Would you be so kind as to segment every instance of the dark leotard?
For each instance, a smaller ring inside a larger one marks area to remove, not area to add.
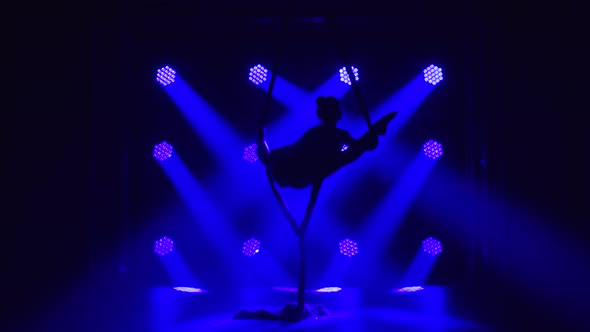
[[[343,166],[355,160],[365,151],[374,149],[377,144],[377,135],[370,131],[358,140],[353,139],[347,131],[338,128],[326,126],[317,126],[308,131],[294,144],[271,151],[268,160],[269,171],[275,182],[282,187],[304,188],[318,181],[322,180]]]

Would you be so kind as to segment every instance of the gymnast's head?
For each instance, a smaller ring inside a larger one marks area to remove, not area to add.
[[[323,125],[330,126],[336,126],[336,124],[341,118],[342,114],[340,108],[340,104],[338,100],[334,97],[319,97],[316,99],[317,107],[317,114],[321,121]]]

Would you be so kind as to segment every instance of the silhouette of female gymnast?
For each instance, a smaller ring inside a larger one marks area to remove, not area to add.
[[[234,317],[242,319],[276,319],[292,321],[297,321],[312,315],[313,310],[317,315],[317,309],[311,309],[304,304],[305,282],[305,260],[304,239],[319,192],[323,180],[341,168],[357,159],[366,151],[374,150],[378,144],[378,136],[385,134],[387,125],[395,116],[397,112],[388,113],[373,125],[369,124],[369,130],[360,139],[353,139],[347,131],[336,127],[337,122],[341,119],[342,114],[338,100],[333,97],[317,97],[317,114],[321,121],[321,125],[311,128],[294,144],[270,151],[264,137],[264,127],[262,127],[258,140],[258,157],[265,166],[272,190],[287,220],[298,239],[299,255],[299,272],[297,305],[288,305],[279,313],[273,313],[262,310],[255,312],[241,311]],[[299,189],[312,186],[311,195],[303,221],[299,225],[276,187],[275,183],[282,187],[290,187]]]
[[[265,165],[270,176],[280,187],[305,188],[311,185],[319,183],[334,172],[357,159],[366,151],[374,150],[378,144],[378,135],[384,135],[387,125],[397,113],[393,112],[386,115],[376,123],[360,139],[353,139],[348,132],[335,126],[342,116],[339,101],[333,97],[318,97],[316,101],[317,105],[317,114],[321,121],[321,125],[311,128],[294,144],[269,151],[268,146],[264,140],[258,144],[258,155],[261,162]]]

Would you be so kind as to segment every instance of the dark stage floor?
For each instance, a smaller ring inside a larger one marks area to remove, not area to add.
[[[54,311],[46,321],[32,330],[39,331],[145,331],[149,332],[222,331],[433,331],[507,331],[497,327],[499,316],[481,306],[486,301],[474,290],[459,286],[449,287],[425,286],[422,291],[407,293],[399,293],[383,291],[371,291],[352,288],[346,288],[334,293],[308,293],[306,302],[312,304],[323,304],[331,313],[325,317],[312,317],[297,323],[273,321],[235,320],[232,316],[241,309],[256,310],[260,309],[279,310],[286,304],[295,300],[296,294],[290,291],[265,288],[212,291],[205,293],[195,293],[179,292],[168,286],[154,288],[117,291],[95,290],[94,294],[76,295],[63,307]]]
[[[449,312],[447,308],[451,301],[448,297],[452,296],[447,289],[440,287],[426,287],[423,291],[411,293],[394,293],[371,296],[358,289],[346,289],[333,293],[316,293],[308,294],[307,299],[310,304],[324,304],[330,312],[329,316],[308,318],[298,323],[292,323],[270,321],[235,320],[231,318],[237,310],[232,311],[207,313],[205,306],[209,303],[215,307],[214,294],[196,294],[173,292],[166,288],[152,290],[152,303],[159,303],[153,307],[152,320],[152,331],[272,331],[276,330],[299,331],[474,331],[485,331],[484,325]],[[244,289],[240,295],[238,309],[258,310],[256,309],[279,310],[284,305],[295,298],[295,293],[268,289]],[[177,303],[175,309],[167,311],[161,307],[172,308],[172,303]]]

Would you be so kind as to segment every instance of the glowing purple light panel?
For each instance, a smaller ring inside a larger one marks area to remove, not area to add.
[[[174,288],[176,291],[192,293],[202,293],[207,292],[204,290],[199,288],[187,287],[174,287]]]
[[[252,163],[258,160],[257,151],[257,144],[255,143],[245,147],[243,155],[243,159],[251,163]]]
[[[343,68],[339,70],[340,76],[340,80],[345,83],[349,85],[352,85],[351,82],[349,75],[345,66]],[[355,80],[357,81],[359,80],[358,69],[353,66],[352,67],[353,73],[355,77]]]
[[[357,243],[347,238],[339,243],[339,247],[340,253],[341,253],[346,256],[351,257],[357,254],[358,254],[358,247]]]
[[[174,241],[167,237],[164,237],[154,242],[154,252],[160,256],[163,256],[173,251]]]
[[[441,253],[442,253],[442,247],[441,242],[431,237],[430,237],[422,242],[423,251],[433,256],[435,256]]]
[[[154,147],[153,156],[157,159],[161,161],[163,161],[171,157],[172,156],[173,148],[171,145],[164,141]]]
[[[249,79],[250,81],[257,85],[258,85],[266,81],[268,70],[259,64],[251,68],[250,67]]]
[[[329,293],[334,292],[338,292],[342,289],[339,287],[326,287],[322,288],[315,290],[315,292],[322,293]]]
[[[424,68],[423,74],[424,72],[424,80],[429,83],[435,85],[442,81],[443,77],[442,68],[439,67],[434,65],[430,65],[430,66],[425,69]]]
[[[431,139],[428,142],[423,145],[423,150],[426,156],[433,159],[437,159],[443,155],[443,151],[442,144],[435,141]]]
[[[171,68],[168,66],[166,66],[158,70],[156,79],[161,85],[166,86],[174,82],[176,75],[175,77],[176,72]]]
[[[401,293],[407,293],[420,291],[425,289],[421,286],[410,286],[408,287],[404,287],[397,290],[396,292]]]
[[[259,252],[260,248],[260,243],[257,239],[251,238],[243,244],[243,248],[242,253],[247,256],[250,257],[254,255]]]

